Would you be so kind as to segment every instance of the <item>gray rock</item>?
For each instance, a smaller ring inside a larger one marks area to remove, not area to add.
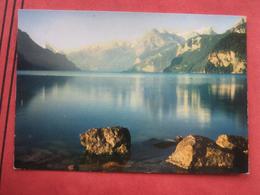
[[[87,153],[97,155],[126,155],[130,152],[131,140],[130,134],[128,129],[123,127],[108,127],[104,128],[93,128],[88,130],[84,133],[80,134],[80,140],[81,144],[85,149]]]

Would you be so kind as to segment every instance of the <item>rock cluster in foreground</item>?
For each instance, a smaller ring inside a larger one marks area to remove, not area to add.
[[[156,148],[162,149],[170,147],[174,144],[176,146],[173,152],[167,157],[166,162],[175,166],[188,170],[203,168],[238,169],[245,171],[247,170],[248,161],[248,141],[244,137],[222,134],[214,141],[206,137],[195,135],[189,135],[183,138],[183,137],[178,136],[174,139],[168,139],[165,141],[158,141],[153,144]],[[129,131],[127,128],[119,127],[107,127],[105,128],[93,128],[88,130],[80,135],[81,144],[89,155],[85,155],[85,161],[100,164],[108,163],[105,167],[115,166],[120,167],[124,165],[119,166],[118,163],[126,163],[125,160],[129,158],[131,143],[131,139]],[[161,161],[165,161],[164,157],[162,157]],[[93,157],[94,154],[97,157]]]
[[[105,128],[93,128],[88,130],[84,133],[80,134],[80,140],[81,144],[85,149],[87,153],[97,155],[126,155],[130,152],[131,140],[130,134],[128,129],[127,128],[119,127],[107,127]]]
[[[167,162],[177,166],[185,169],[200,168],[232,168],[236,167],[247,168],[247,141],[245,138],[238,136],[221,135],[217,138],[216,142],[208,138],[202,136],[194,135],[189,135],[179,142],[174,152],[170,155],[166,161]]]

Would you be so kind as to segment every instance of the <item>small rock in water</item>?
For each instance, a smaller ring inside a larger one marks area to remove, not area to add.
[[[241,136],[238,136],[230,135],[223,134],[217,137],[216,144],[220,146],[221,148],[232,151],[234,153],[235,157],[234,161],[235,167],[239,168],[242,172],[247,172],[248,170],[248,140],[245,138]]]
[[[123,127],[107,127],[105,128],[93,128],[88,130],[84,133],[80,134],[80,140],[81,144],[89,154],[100,155],[126,155],[130,152],[131,140],[130,134],[128,129]]]
[[[170,155],[166,161],[167,162],[177,166],[185,169],[198,168],[206,167],[227,168],[232,168],[234,165],[234,154],[230,151],[223,149],[213,142],[214,141],[202,136],[193,135],[189,135],[179,142],[174,152]]]
[[[241,151],[245,153],[247,153],[248,149],[248,140],[241,136],[237,136],[231,135],[223,134],[217,137],[216,144],[223,148],[226,148],[232,150],[237,150]]]

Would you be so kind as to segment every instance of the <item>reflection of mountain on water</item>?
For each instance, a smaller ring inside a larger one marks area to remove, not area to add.
[[[66,73],[68,76],[49,76],[24,76],[18,75],[17,86],[17,107],[15,149],[16,167],[48,167],[48,169],[65,169],[70,165],[80,161],[79,157],[82,151],[79,141],[79,134],[90,128],[116,125],[127,126],[131,132],[132,148],[133,154],[129,162],[135,161],[137,169],[145,167],[148,169],[156,164],[153,170],[157,169],[161,171],[168,167],[160,163],[173,148],[163,149],[154,147],[154,141],[171,139],[178,135],[197,134],[204,135],[212,139],[222,133],[246,136],[247,132],[247,125],[246,114],[247,108],[246,94],[247,90],[245,77],[241,76],[209,75],[176,75],[158,74],[154,75],[138,74],[90,74]]]
[[[69,105],[79,104],[85,107],[86,111],[91,107],[96,106],[101,110],[113,110],[118,113],[127,111],[128,114],[143,113],[152,120],[160,122],[177,120],[189,123],[192,118],[193,123],[198,123],[202,127],[210,124],[213,113],[222,115],[222,117],[229,116],[233,117],[237,120],[239,124],[246,125],[246,114],[247,109],[246,88],[246,84],[245,80],[235,76],[229,77],[221,77],[185,75],[179,75],[174,77],[160,76],[162,75],[153,76],[118,74],[110,74],[102,76],[93,74],[85,77],[65,77],[61,76],[57,77],[53,76],[18,76],[17,99],[17,107],[26,105],[36,98],[38,101],[49,102],[53,101]]]
[[[30,103],[31,99],[35,97],[37,95],[41,95],[42,99],[45,100],[48,93],[53,92],[65,84],[68,79],[68,77],[59,77],[59,80],[55,77],[49,76],[32,76],[18,75],[17,77],[17,81],[16,106],[18,110],[19,108],[20,107],[25,106]]]
[[[210,122],[213,112],[217,113],[233,115],[243,124],[246,124],[247,119],[245,114],[247,111],[247,95],[246,83],[236,77],[228,78],[215,78],[208,77],[204,78],[195,78],[187,76],[181,76],[176,78],[176,83],[165,85],[166,80],[158,80],[152,84],[158,90],[150,90],[148,89],[143,92],[143,99],[149,107],[150,113],[162,115],[162,118],[173,117],[182,120],[194,118],[198,122],[205,124]]]
[[[205,106],[201,100],[201,93],[199,88],[197,89],[193,89],[189,90],[188,88],[184,87],[177,86],[176,89],[176,94],[177,98],[176,105],[176,117],[182,119],[188,119],[192,116],[196,118],[199,122],[204,123],[209,123],[211,119],[211,113],[209,109]]]
[[[194,88],[194,84],[182,85],[176,87],[176,95],[177,99],[176,106],[176,117],[181,118],[190,118],[192,115],[198,118],[196,119],[202,123],[206,123],[210,122],[211,112],[218,111],[216,112],[224,111],[230,114],[238,115],[239,118],[243,118],[244,112],[246,112],[246,101],[247,103],[246,94],[246,85],[237,83],[234,77],[229,81],[211,84],[202,84],[197,86],[197,88]],[[246,118],[241,121],[246,122]]]
[[[45,151],[35,153],[36,157],[41,154],[46,155],[50,153],[45,150],[53,146],[51,156],[56,156],[56,151],[69,151],[76,156],[81,149],[79,142],[79,134],[90,128],[118,125],[128,127],[131,132],[131,138],[133,143],[146,141],[153,138],[165,140],[173,138],[178,135],[199,134],[215,139],[221,133],[240,135],[246,136],[247,132],[246,80],[244,76],[180,75],[173,75],[119,74],[99,74],[75,75],[65,76],[24,76],[18,75],[17,84],[17,105],[16,128],[16,155],[22,155],[30,148],[39,148]],[[64,143],[64,147],[48,144],[58,142]]]

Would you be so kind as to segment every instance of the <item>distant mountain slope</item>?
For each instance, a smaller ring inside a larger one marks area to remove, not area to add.
[[[77,66],[70,61],[69,61],[65,55],[59,53],[55,53],[49,49],[45,49],[40,46],[33,41],[27,33],[20,30],[18,30],[18,70],[80,70],[76,67]]]
[[[183,45],[179,47],[177,52],[177,56],[172,60],[171,65],[164,69],[164,72],[180,72],[187,73],[185,72],[206,73],[234,73],[232,74],[245,73],[246,71],[246,22],[243,18],[237,25],[222,34],[199,35],[191,38],[186,41]]]
[[[133,46],[136,52],[136,58],[134,66],[128,71],[133,72],[162,72],[164,68],[170,65],[172,58],[175,57],[177,51],[178,45],[183,44],[185,39],[173,33],[170,33],[166,31],[161,32],[156,29],[153,29],[136,42]]]
[[[106,43],[108,44],[90,46],[76,51],[71,52],[67,54],[68,58],[79,66],[83,70],[89,71],[106,72],[120,72],[128,69],[133,66],[135,59],[135,52],[129,43],[125,42],[117,41],[118,42]]]
[[[124,71],[133,72],[158,72],[162,71],[165,67],[169,65],[172,59],[176,53],[178,44],[182,44],[185,39],[173,33],[170,33],[166,31],[161,32],[156,29],[152,29],[139,39],[133,42],[119,41],[103,44],[88,46],[85,48],[75,51],[67,53],[68,58],[75,63],[80,66],[81,69],[89,71],[106,72],[120,72]]]

